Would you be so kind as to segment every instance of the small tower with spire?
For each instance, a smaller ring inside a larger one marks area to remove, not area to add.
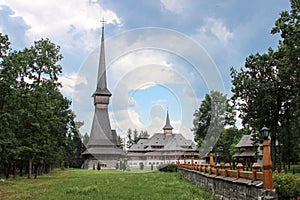
[[[172,134],[173,127],[171,126],[169,116],[168,110],[167,109],[166,123],[164,127],[163,126],[164,134],[168,135],[166,134]]]

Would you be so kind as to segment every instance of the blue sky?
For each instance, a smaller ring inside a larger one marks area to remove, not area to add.
[[[0,5],[0,31],[9,35],[13,49],[21,49],[32,44],[34,40],[44,37],[61,46],[63,73],[60,80],[63,84],[62,92],[73,101],[73,107],[78,119],[86,123],[81,129],[82,133],[89,133],[94,109],[91,96],[95,88],[96,75],[97,71],[102,17],[106,20],[105,30],[108,86],[113,94],[109,109],[112,127],[116,129],[121,136],[125,136],[127,128],[147,129],[150,134],[161,131],[164,124],[167,108],[170,114],[171,122],[175,129],[174,132],[180,132],[190,139],[194,138],[191,132],[194,111],[200,104],[205,94],[214,89],[218,89],[230,96],[231,81],[229,69],[233,66],[238,69],[242,66],[247,56],[255,52],[265,53],[269,47],[277,48],[279,36],[270,34],[271,29],[282,10],[290,10],[289,1],[254,0],[250,1],[230,0],[226,1],[216,0],[209,1],[197,0],[143,0],[137,1],[97,0],[74,0],[70,1],[48,0],[33,1],[9,0],[1,0]]]

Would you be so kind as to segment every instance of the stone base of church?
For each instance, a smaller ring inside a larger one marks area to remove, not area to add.
[[[120,161],[118,160],[108,160],[88,159],[84,161],[82,168],[87,169],[96,169],[97,171],[98,162],[100,165],[101,169],[116,169],[117,166],[120,166]]]

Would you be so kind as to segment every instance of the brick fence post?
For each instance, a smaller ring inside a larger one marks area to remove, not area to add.
[[[238,163],[237,166],[237,178],[240,178],[240,172],[243,171],[243,164],[242,163]]]
[[[268,140],[264,140],[263,145],[263,181],[264,189],[272,189],[274,188],[273,184],[272,169],[272,162],[270,152],[270,141]]]
[[[225,170],[226,176],[229,176],[228,171],[229,169],[230,171],[230,165],[231,164],[227,163],[225,165]]]
[[[204,164],[200,164],[200,170],[201,172],[205,172],[204,168],[203,170]]]
[[[208,171],[208,164],[206,162],[205,167],[205,171],[203,172],[207,173]]]
[[[216,166],[216,175],[218,176],[220,173],[221,165],[218,163]]]
[[[213,172],[214,164],[214,154],[212,153],[210,153],[210,174],[214,173]]]
[[[254,180],[252,181],[257,180],[257,174],[256,173],[260,171],[260,167],[259,163],[254,163],[252,167],[253,168],[252,173],[253,171],[253,175],[252,180]]]

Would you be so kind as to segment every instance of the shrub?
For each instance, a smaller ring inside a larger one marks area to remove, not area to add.
[[[274,186],[278,194],[279,199],[296,199],[300,198],[300,179],[296,176],[291,174],[281,173],[275,173],[274,176]]]
[[[127,167],[125,162],[120,162],[120,170],[124,171],[128,168]]]
[[[143,170],[144,168],[144,164],[142,162],[138,165],[140,165],[140,170]]]
[[[158,168],[159,171],[166,172],[177,172],[177,165],[173,164],[166,164],[168,165],[163,165],[159,167]]]

